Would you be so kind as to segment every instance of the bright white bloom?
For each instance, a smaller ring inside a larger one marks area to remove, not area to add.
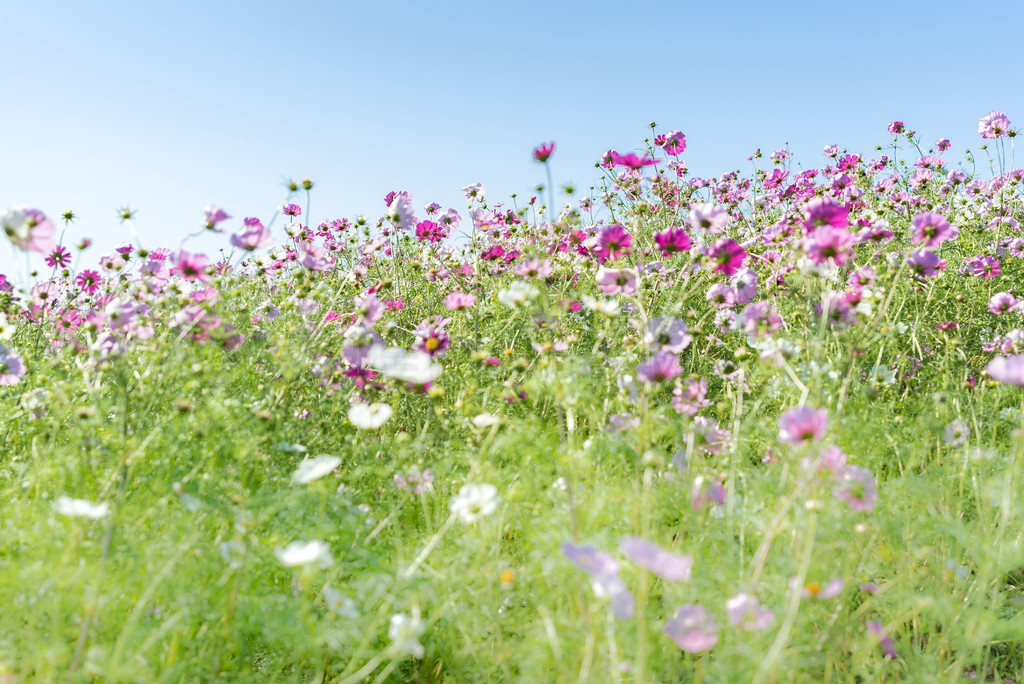
[[[467,523],[472,523],[493,513],[497,508],[500,499],[497,495],[497,489],[491,484],[467,484],[462,487],[457,495],[450,501],[449,508],[451,512]]]
[[[303,228],[301,224],[297,222],[289,222],[285,227],[285,233],[291,237],[295,237],[302,233]]]
[[[282,564],[287,567],[295,567],[308,565],[315,562],[319,563],[323,567],[327,567],[333,564],[333,558],[327,544],[318,540],[312,540],[308,542],[300,541],[294,541],[284,548],[275,549],[275,555]]]
[[[7,341],[11,340],[17,329],[16,324],[10,322],[5,313],[0,312],[0,340]]]
[[[392,409],[389,404],[379,403],[370,404],[358,403],[349,408],[348,417],[351,423],[357,428],[367,430],[374,430],[380,427],[389,420],[393,413]]]
[[[537,297],[540,294],[536,287],[524,281],[516,281],[511,283],[508,289],[501,290],[498,295],[498,300],[503,304],[511,308],[516,308],[521,304]]]
[[[440,365],[434,363],[428,353],[416,351],[407,353],[404,349],[393,347],[384,347],[374,346],[370,350],[369,358],[371,366],[387,376],[409,383],[417,385],[423,385],[436,379],[440,374],[442,369]]]
[[[482,413],[472,419],[473,425],[481,429],[500,424],[502,421],[500,417],[489,413]]]
[[[307,484],[324,476],[329,473],[341,464],[341,458],[331,455],[322,455],[311,458],[307,458],[302,460],[292,475],[292,481],[297,484]]]
[[[339,590],[327,585],[323,590],[323,595],[326,607],[339,616],[354,619],[358,618],[359,614],[354,601]]]
[[[53,509],[59,514],[71,517],[83,517],[95,520],[105,517],[109,511],[109,504],[105,502],[98,504],[87,500],[79,499],[75,499],[65,496],[60,496],[52,505]]]
[[[603,314],[609,317],[616,317],[620,312],[621,308],[619,303],[616,299],[612,298],[601,300],[596,299],[590,296],[584,295],[582,298],[582,302],[587,309]]]
[[[410,655],[416,658],[422,658],[424,654],[424,647],[419,641],[419,637],[424,633],[425,627],[420,619],[400,613],[392,616],[388,632],[388,636],[392,643],[390,648],[396,653]]]
[[[27,206],[16,206],[0,211],[0,226],[15,245],[29,242],[31,229],[28,224],[28,218],[26,212]]]

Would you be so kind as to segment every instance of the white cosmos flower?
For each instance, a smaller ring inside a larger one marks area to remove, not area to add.
[[[331,455],[321,455],[311,458],[307,458],[302,460],[292,475],[292,481],[297,484],[307,484],[326,475],[341,464],[341,458]]]
[[[497,489],[491,484],[467,484],[462,487],[457,495],[450,500],[449,508],[451,512],[465,522],[472,523],[494,512],[501,499],[497,496]]]
[[[538,296],[539,292],[536,287],[524,281],[516,281],[511,283],[508,289],[501,290],[498,295],[498,300],[503,304],[511,308],[516,308],[521,304]]]
[[[386,376],[416,385],[424,385],[436,379],[440,374],[442,369],[440,365],[434,363],[428,354],[419,351],[409,352],[397,347],[383,347],[373,346],[369,354],[370,365]]]
[[[503,421],[499,416],[489,413],[483,413],[473,418],[472,421],[473,425],[481,429],[499,424]]]
[[[380,403],[368,404],[358,403],[349,408],[348,417],[351,423],[357,428],[367,430],[374,430],[380,427],[389,420],[393,413],[392,409],[388,404]]]
[[[0,312],[0,340],[7,341],[11,340],[17,329],[17,325],[9,321],[5,313]]]
[[[299,540],[291,543],[283,549],[279,548],[275,550],[275,555],[282,564],[287,567],[295,567],[318,563],[323,567],[327,567],[333,564],[333,558],[330,552],[329,545],[319,540],[313,540],[306,542]]]
[[[323,595],[326,607],[339,616],[354,619],[359,618],[359,612],[353,599],[347,596],[337,589],[327,585],[323,590]]]
[[[390,648],[397,653],[411,655],[416,658],[422,658],[424,654],[424,647],[419,641],[419,637],[424,633],[425,627],[420,619],[400,613],[392,616],[389,624],[388,636],[392,643]]]
[[[109,504],[105,502],[98,504],[87,500],[79,499],[75,499],[65,496],[60,496],[52,505],[53,509],[59,514],[71,517],[83,517],[95,520],[105,517],[109,511]]]

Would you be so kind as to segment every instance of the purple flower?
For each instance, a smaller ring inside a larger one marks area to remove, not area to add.
[[[911,243],[916,244],[923,244],[924,249],[933,249],[938,247],[944,242],[956,239],[959,231],[954,227],[940,214],[932,212],[926,212],[914,217],[912,223],[912,232]]]
[[[1001,272],[999,259],[989,256],[980,256],[973,259],[969,262],[969,267],[972,274],[977,277],[992,278],[1000,274]]]
[[[631,253],[632,249],[632,236],[622,225],[614,224],[602,228],[597,236],[597,244],[593,252],[602,263],[607,260],[620,258]]]
[[[1017,356],[1001,357],[997,357],[988,363],[985,369],[989,376],[996,381],[1019,386],[1024,386],[1024,356],[1018,355]]]
[[[992,314],[1000,315],[1016,309],[1019,305],[1020,301],[1014,297],[1010,292],[1001,292],[991,297],[988,303],[988,308]]]
[[[946,268],[946,261],[940,259],[932,252],[928,250],[914,251],[907,260],[907,264],[910,268],[912,273],[917,277],[924,278],[932,277],[938,274],[938,271]]]
[[[268,229],[263,226],[259,219],[251,218],[246,218],[242,229],[232,235],[230,239],[231,244],[247,251],[251,251],[265,247],[273,243],[273,239]]]
[[[691,653],[698,653],[711,649],[718,641],[718,626],[713,620],[703,606],[692,604],[686,604],[677,610],[673,618],[668,621],[665,626],[665,633],[684,651]]]
[[[232,217],[216,205],[210,204],[204,208],[205,218],[205,227],[210,230],[216,230],[216,225],[221,222]]]
[[[694,561],[693,557],[688,555],[676,555],[651,542],[639,537],[628,536],[622,538],[619,543],[620,550],[634,563],[663,579],[670,581],[688,581],[692,575],[691,571]]]
[[[989,139],[993,139],[1001,137],[1007,134],[1010,130],[1010,122],[1005,113],[993,110],[986,116],[981,118],[979,122],[978,131],[982,138]]]
[[[827,411],[823,409],[816,409],[806,406],[801,406],[787,411],[779,420],[779,432],[778,439],[779,443],[802,444],[809,441],[819,441],[824,434],[828,421]]]
[[[649,321],[645,338],[649,350],[653,352],[670,352],[674,354],[679,354],[691,343],[692,337],[688,332],[688,328],[684,320],[666,316],[660,316]]]
[[[726,611],[732,624],[741,627],[747,631],[756,631],[766,628],[773,620],[775,616],[773,611],[761,607],[757,597],[747,593],[741,592],[726,601]]]
[[[886,656],[891,659],[895,659],[898,657],[893,639],[888,636],[882,624],[877,621],[868,621],[866,624],[866,630],[878,636],[879,640],[879,644]]]
[[[683,372],[676,354],[668,351],[657,352],[651,359],[640,364],[637,369],[637,377],[641,382],[658,383],[670,380]]]
[[[26,372],[26,368],[23,360],[21,356],[6,346],[0,344],[0,385],[13,385],[18,383],[20,379]]]
[[[843,229],[849,225],[848,216],[850,210],[829,197],[815,197],[806,203],[803,208],[805,219],[802,225],[809,233],[823,226],[830,226],[836,229]]]

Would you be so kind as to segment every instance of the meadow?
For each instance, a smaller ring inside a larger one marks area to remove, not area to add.
[[[1024,673],[1024,420],[1024,308],[1013,292],[1024,275],[1023,170],[1012,167],[1015,132],[1004,113],[992,112],[979,121],[977,147],[949,162],[950,140],[925,143],[899,120],[869,155],[827,145],[818,167],[804,169],[785,149],[735,162],[748,170],[695,178],[685,167],[686,135],[652,126],[637,151],[608,151],[595,165],[596,184],[580,199],[554,189],[555,144],[532,150],[548,181],[534,196],[491,201],[479,182],[465,187],[466,207],[417,206],[407,192],[388,193],[378,218],[311,219],[316,181],[292,182],[276,215],[240,218],[207,206],[201,230],[223,234],[221,255],[127,244],[97,257],[86,242],[63,242],[76,217],[16,206],[0,213],[12,250],[41,253],[49,265],[25,288],[0,276],[0,682],[713,682],[1020,681]]]

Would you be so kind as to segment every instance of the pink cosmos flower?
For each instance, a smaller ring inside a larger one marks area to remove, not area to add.
[[[466,201],[478,201],[482,202],[484,198],[485,190],[484,186],[479,183],[473,183],[462,188]]]
[[[989,139],[995,139],[1006,135],[1010,130],[1010,122],[1006,115],[1002,112],[993,110],[986,116],[981,118],[979,122],[978,131],[982,138]]]
[[[730,238],[724,238],[715,242],[708,251],[708,255],[714,266],[713,271],[723,273],[727,276],[732,276],[743,267],[748,256],[746,250]]]
[[[187,280],[208,283],[212,280],[208,272],[210,261],[208,257],[202,254],[191,254],[184,251],[180,251],[177,256],[176,265],[173,272]]]
[[[547,161],[555,149],[555,142],[543,144],[533,150],[533,158],[537,161],[543,163]]]
[[[823,437],[828,421],[827,411],[823,409],[814,409],[808,406],[801,406],[788,410],[779,420],[779,432],[778,439],[779,443],[802,444],[811,441],[818,441]]]
[[[988,300],[988,308],[992,314],[1000,315],[1016,309],[1020,305],[1020,301],[1008,292],[999,292]]]
[[[71,256],[69,251],[61,245],[57,245],[45,258],[46,263],[52,267],[65,268],[71,261]]]
[[[1001,273],[1000,260],[990,256],[979,256],[969,261],[968,266],[973,276],[987,278],[993,278]]]
[[[300,216],[302,213],[301,209],[298,205],[291,203],[287,203],[282,208],[282,213],[289,216]]]
[[[608,269],[604,267],[600,267],[597,272],[596,277],[598,288],[605,294],[619,294],[632,295],[637,293],[637,274],[635,270],[627,268],[619,269]]]
[[[819,582],[810,581],[806,583],[801,589],[801,594],[803,598],[819,599],[822,600],[833,598],[841,594],[845,586],[844,580],[840,578],[835,578],[823,587]],[[791,590],[797,589],[796,578],[793,577],[788,580],[788,585]]]
[[[370,327],[380,319],[384,312],[385,308],[374,293],[366,293],[368,294],[356,296],[354,300],[355,310],[355,324],[359,326]]]
[[[0,385],[13,385],[18,383],[21,377],[25,375],[26,369],[23,359],[20,355],[4,345],[0,345]]]
[[[859,512],[867,512],[873,508],[878,498],[874,475],[870,470],[855,465],[847,465],[842,471],[839,481],[833,490],[833,495],[836,499],[844,502],[853,510]]]
[[[690,238],[682,228],[674,227],[670,227],[663,231],[654,233],[654,240],[656,245],[659,249],[663,258],[669,258],[681,252],[688,251],[692,245]]]
[[[709,234],[716,235],[721,234],[731,220],[730,215],[723,209],[713,204],[705,203],[691,207],[688,216],[688,223],[694,231],[702,231]]]
[[[690,653],[699,653],[711,649],[718,641],[718,626],[713,620],[704,607],[696,604],[685,604],[677,610],[673,617],[665,624],[665,633],[684,651]]]
[[[938,151],[942,152],[946,151],[950,148],[951,144],[949,140],[945,138],[941,138],[935,142],[935,146]]]
[[[736,293],[734,289],[728,285],[723,283],[716,283],[709,288],[706,294],[706,298],[711,306],[717,309],[728,309],[735,305],[736,301]]]
[[[902,121],[893,121],[888,125],[887,129],[889,133],[893,135],[897,135],[904,132],[905,128]]]
[[[622,537],[619,543],[619,547],[623,554],[637,565],[667,581],[687,581],[691,579],[694,560],[692,556],[675,554],[643,538],[632,536]]]
[[[665,316],[659,316],[649,321],[644,339],[650,351],[655,352],[670,352],[674,354],[679,354],[692,342],[692,337],[689,333],[687,324],[681,319]]]
[[[848,216],[850,210],[829,197],[815,197],[806,203],[803,208],[803,212],[805,219],[803,223],[804,228],[809,232],[813,231],[819,227],[827,225],[837,229],[842,229],[849,225]]]
[[[661,147],[666,153],[673,156],[677,156],[686,150],[686,142],[685,135],[679,131],[672,131],[665,135]]]
[[[475,295],[458,292],[451,292],[445,299],[443,304],[447,310],[464,310],[472,307],[475,303],[477,299]]]
[[[855,244],[854,237],[842,228],[836,228],[826,224],[816,230],[805,238],[803,246],[805,253],[814,263],[821,264],[831,262],[838,266],[844,265],[853,255],[853,248]]]
[[[440,242],[447,235],[447,229],[443,226],[429,220],[420,221],[416,226],[416,234],[418,239],[422,242],[429,242],[433,243]]]
[[[906,263],[910,268],[913,275],[920,278],[926,278],[936,276],[940,270],[945,268],[947,264],[945,260],[941,260],[934,253],[929,250],[920,250],[912,253]]]
[[[438,316],[423,321],[413,331],[416,338],[412,348],[416,351],[424,352],[432,358],[439,358],[445,355],[451,344],[451,338],[443,328],[450,320]]]
[[[959,231],[954,227],[940,214],[932,212],[926,212],[914,217],[912,223],[912,233],[911,243],[916,244],[923,244],[924,249],[933,249],[939,247],[943,242],[956,239]]]
[[[204,210],[205,218],[205,225],[206,229],[216,231],[217,224],[232,217],[215,205],[211,204],[206,206]]]
[[[746,304],[751,302],[757,294],[759,281],[757,273],[749,268],[743,268],[732,277],[731,284],[738,304]]]
[[[641,382],[658,383],[669,381],[683,372],[676,354],[666,351],[657,353],[650,359],[638,365],[637,370],[637,377]]]
[[[620,223],[602,227],[597,236],[597,244],[594,249],[595,255],[602,261],[619,258],[632,253],[632,236]]]
[[[892,659],[896,659],[898,655],[895,649],[895,643],[891,637],[887,634],[882,624],[877,621],[868,621],[866,624],[867,631],[875,635],[879,638],[879,645],[887,658]]]
[[[52,306],[59,294],[57,287],[52,281],[46,281],[35,284],[30,293],[34,304],[44,310]]]
[[[774,612],[769,609],[761,607],[757,597],[744,592],[740,592],[726,601],[726,611],[732,624],[741,627],[747,631],[756,631],[766,628],[775,618]]]
[[[658,163],[658,160],[654,159],[648,157],[647,153],[643,153],[641,156],[631,153],[623,155],[613,152],[613,165],[622,166],[635,170]]]
[[[56,244],[53,238],[55,227],[52,221],[45,216],[41,211],[23,206],[19,206],[0,211],[0,225],[12,243],[20,249],[36,251],[42,254],[47,254],[53,250]]]
[[[246,218],[242,228],[231,236],[230,241],[232,245],[247,251],[251,251],[269,246],[274,240],[269,231],[257,218]]]
[[[98,272],[91,270],[83,270],[78,275],[75,282],[82,291],[86,294],[93,294],[98,288],[101,282],[101,277]]]
[[[1017,355],[1006,357],[1000,356],[995,358],[987,364],[985,369],[988,375],[993,379],[999,382],[1020,386],[1024,386],[1024,356]]]

